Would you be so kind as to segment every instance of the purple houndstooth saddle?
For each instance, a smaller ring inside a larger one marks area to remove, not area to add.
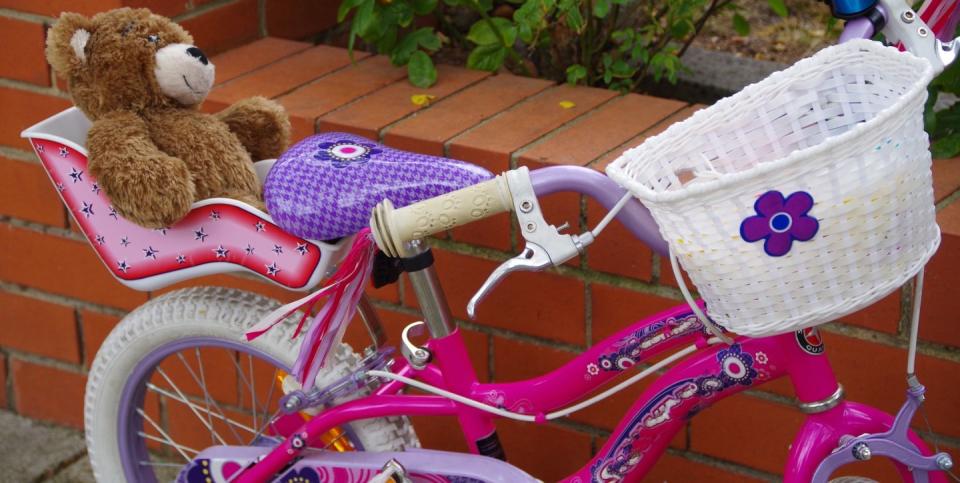
[[[356,135],[341,133],[323,133],[306,138],[285,152],[271,169],[264,182],[264,197],[268,212],[280,227],[293,235],[318,240],[329,240],[354,234],[368,224],[374,206],[384,199],[389,199],[398,207],[436,196],[490,179],[493,175],[484,169],[466,162],[396,150]]]

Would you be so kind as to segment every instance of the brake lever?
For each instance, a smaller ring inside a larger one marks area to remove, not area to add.
[[[522,167],[505,173],[506,180],[513,200],[514,208],[520,227],[520,231],[526,242],[524,249],[521,253],[500,265],[487,279],[470,300],[467,306],[467,314],[471,320],[475,318],[476,307],[504,277],[513,272],[520,271],[539,271],[552,266],[558,266],[579,254],[595,240],[590,231],[579,235],[561,234],[561,229],[546,222],[540,210],[528,169]]]
[[[472,321],[475,317],[476,307],[500,282],[504,277],[513,272],[520,271],[539,271],[552,265],[551,259],[545,250],[537,245],[528,243],[521,254],[509,259],[495,269],[470,300],[467,305],[467,314]]]

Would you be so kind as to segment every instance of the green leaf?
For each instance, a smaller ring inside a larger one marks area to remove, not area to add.
[[[739,36],[748,36],[750,32],[750,26],[746,18],[738,13],[733,16],[733,27],[736,32]]]
[[[508,51],[501,44],[486,44],[484,45],[478,45],[470,54],[467,61],[467,66],[472,69],[488,71],[494,72],[501,67]]]
[[[394,0],[384,8],[385,14],[385,23],[396,24],[402,27],[409,27],[413,21],[414,15],[413,7],[404,1]]]
[[[343,21],[349,13],[350,10],[360,5],[364,0],[343,0],[339,7],[337,17],[337,23],[343,22]]]
[[[960,133],[955,133],[951,135],[934,141],[931,145],[931,152],[934,158],[951,158],[960,155]]]
[[[360,37],[365,37],[375,20],[375,10],[376,0],[364,0],[364,1],[357,10],[352,22],[352,24],[356,26],[356,32]]]
[[[559,0],[558,8],[565,17],[567,25],[579,34],[585,26],[584,19],[580,11],[580,2],[577,0]]]
[[[569,84],[576,84],[580,80],[586,78],[587,73],[587,69],[583,65],[577,64],[573,64],[566,69],[566,79]]]
[[[418,50],[412,54],[409,60],[408,69],[408,80],[415,86],[421,88],[425,88],[429,87],[435,83],[437,78],[437,71],[430,57],[424,52]]]
[[[672,37],[679,39],[686,37],[686,35],[695,29],[693,22],[688,18],[682,18],[670,25],[670,32]]]
[[[503,36],[507,46],[512,46],[517,36],[517,29],[510,20],[498,17],[494,17],[487,20],[483,18],[472,25],[466,39],[478,45],[500,45],[500,40],[491,26],[491,22]]]
[[[387,25],[386,31],[376,43],[377,51],[382,54],[391,54],[391,60],[392,58],[392,53],[397,43],[398,29],[396,25]]]
[[[426,15],[430,13],[435,9],[437,4],[437,0],[412,0],[412,4],[413,10],[417,15]]]
[[[434,51],[440,48],[440,41],[433,31],[432,27],[425,27],[406,34],[400,41],[393,50],[390,55],[391,62],[397,66],[407,65],[412,55],[417,51],[418,47],[422,47],[430,51]]]
[[[609,12],[611,7],[611,0],[595,0],[593,6],[593,15],[598,18],[605,18]]]
[[[788,11],[786,6],[784,0],[767,0],[770,7],[776,14],[782,18],[786,18],[788,15]]]

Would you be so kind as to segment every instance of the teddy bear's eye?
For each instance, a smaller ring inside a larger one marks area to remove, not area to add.
[[[156,43],[160,40],[158,35],[152,34],[147,37],[148,42],[152,43]]]

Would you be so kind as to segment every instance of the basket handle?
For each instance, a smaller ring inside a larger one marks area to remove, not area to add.
[[[684,279],[680,271],[679,262],[671,246],[668,253],[674,275],[685,301],[707,330],[709,332],[728,345],[733,344],[733,339],[728,336],[704,314],[697,303],[693,299],[687,287]]]

